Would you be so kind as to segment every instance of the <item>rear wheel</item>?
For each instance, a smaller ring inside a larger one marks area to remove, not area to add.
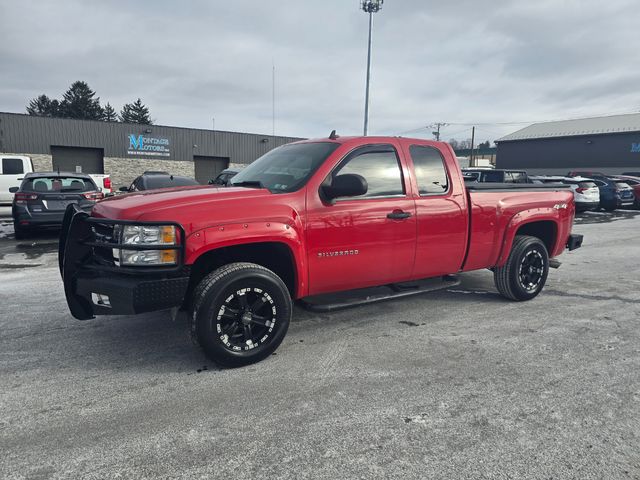
[[[549,262],[548,253],[545,245],[539,238],[528,236],[516,236],[510,253],[505,265],[494,269],[494,279],[497,289],[506,298],[518,301],[529,300],[537,296],[545,285],[549,269]]]
[[[193,331],[197,340],[209,358],[221,366],[237,367],[255,363],[265,358],[277,349],[287,332],[292,312],[292,302],[286,285],[275,273],[257,264],[245,263],[232,263],[216,270],[204,278],[195,290],[191,314]]]
[[[28,232],[25,228],[20,226],[18,222],[14,221],[14,236],[16,240],[22,240],[28,237]]]

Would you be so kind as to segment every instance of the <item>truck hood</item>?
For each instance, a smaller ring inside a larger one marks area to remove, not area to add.
[[[206,210],[212,213],[228,207],[221,204],[232,203],[237,205],[249,201],[258,201],[263,197],[272,197],[270,190],[240,187],[226,187],[196,186],[194,187],[180,187],[139,192],[112,197],[99,202],[93,207],[92,216],[117,220],[173,221],[174,222],[183,223],[186,217],[191,217],[195,211]],[[235,208],[236,215],[239,209]]]

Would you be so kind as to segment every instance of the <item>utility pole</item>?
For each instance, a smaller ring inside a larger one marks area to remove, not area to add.
[[[272,137],[276,138],[275,137],[275,64],[272,59]]]
[[[430,125],[431,128],[436,128],[436,131],[431,132],[434,136],[436,141],[440,141],[440,128],[443,127],[447,126],[448,124],[443,122],[440,122]]]
[[[361,7],[364,12],[369,14],[368,48],[367,59],[366,85],[365,98],[364,129],[364,136],[367,136],[368,132],[369,101],[371,66],[372,29],[372,24],[373,14],[379,11],[382,7],[384,0],[362,0]]]
[[[470,154],[470,165],[471,167],[475,166],[474,155],[474,151],[475,131],[475,126],[473,126],[472,129],[471,149]]]

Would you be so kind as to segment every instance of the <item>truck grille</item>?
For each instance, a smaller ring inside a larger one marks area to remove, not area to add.
[[[118,239],[114,238],[114,225],[105,223],[92,223],[91,230],[93,238],[90,240],[99,244],[104,244],[104,247],[100,246],[94,246],[93,248],[94,256],[96,263],[107,266],[115,266],[118,260],[113,255],[113,248],[111,245],[118,244]]]

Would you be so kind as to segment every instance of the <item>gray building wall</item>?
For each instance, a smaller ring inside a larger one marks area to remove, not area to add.
[[[22,114],[0,113],[0,152],[29,152],[35,154],[50,154],[51,145],[99,148],[104,149],[104,157],[127,158],[156,158],[166,160],[191,161],[194,155],[228,157],[232,163],[247,164],[275,147],[301,139],[300,138],[265,135],[152,125],[124,124],[125,123],[63,119],[31,116]],[[129,135],[141,135],[157,138],[165,138],[169,140],[169,156],[138,156],[129,154]]]
[[[52,147],[58,146],[71,147],[98,148],[103,150],[104,172],[111,175],[115,188],[126,185],[146,170],[165,170],[175,174],[194,176],[194,156],[229,158],[229,166],[236,167],[247,165],[273,148],[302,139],[294,137],[287,137],[258,134],[209,130],[153,125],[126,124],[122,123],[52,118],[0,112],[0,153],[27,155],[31,157],[36,171],[52,170]],[[148,138],[167,140],[166,152],[139,152],[131,148],[131,134],[136,139],[141,135]]]
[[[565,174],[571,170],[592,170],[610,174],[620,173],[626,171],[640,171],[640,150],[636,151],[640,140],[640,132],[628,133],[606,134],[554,138],[507,141],[499,142],[497,151],[496,168],[523,169],[532,174]]]

